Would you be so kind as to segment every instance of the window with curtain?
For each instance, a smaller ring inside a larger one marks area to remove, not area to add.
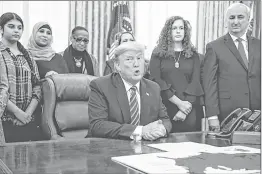
[[[197,1],[136,1],[135,17],[135,33],[137,41],[145,44],[147,48],[146,53],[146,57],[149,58],[151,57],[151,54],[155,46],[161,31],[165,23],[166,19],[172,16],[181,16],[190,22],[192,26],[192,36],[191,40],[194,45],[196,44],[196,31],[197,23],[196,25],[197,17]]]
[[[51,25],[54,39],[52,46],[56,52],[60,52],[64,50],[68,45],[69,18],[69,5],[68,1],[0,1],[0,15],[6,12],[13,12],[18,14],[23,20],[25,26],[23,34],[21,39],[21,43],[26,47],[34,25],[38,22],[43,21],[47,21]]]

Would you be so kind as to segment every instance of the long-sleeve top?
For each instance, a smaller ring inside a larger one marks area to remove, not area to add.
[[[175,68],[175,62],[174,57],[178,58],[180,53],[176,52],[173,57],[161,57],[153,52],[150,62],[150,70],[151,78],[160,85],[161,93],[163,100],[167,100],[174,95],[178,96],[182,100],[186,100],[192,103],[196,102],[196,97],[200,97],[201,104],[203,104],[203,97],[204,93],[202,87],[200,83],[200,63],[199,56],[195,51],[191,58],[185,58],[184,54],[181,55],[179,62],[180,65],[179,68]]]
[[[6,107],[9,100],[22,110],[25,111],[31,102],[32,99],[34,98],[40,101],[41,97],[41,87],[37,82],[33,82],[31,73],[35,74],[35,75],[38,80],[40,79],[38,69],[35,61],[31,59],[33,65],[33,69],[31,70],[24,56],[25,55],[19,55],[15,56],[9,49],[10,48],[4,47],[1,43],[0,54],[0,116],[3,121],[11,120],[15,119],[14,113],[7,111]]]

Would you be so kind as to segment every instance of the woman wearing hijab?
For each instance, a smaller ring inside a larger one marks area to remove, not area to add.
[[[69,72],[68,69],[67,65],[65,61],[61,55],[56,53],[55,52],[51,46],[53,39],[52,31],[51,27],[48,23],[44,22],[39,22],[38,24],[37,22],[33,28],[33,31],[30,37],[28,45],[28,51],[30,55],[36,62],[38,66],[40,76],[41,80],[47,76],[54,74],[64,74]]]

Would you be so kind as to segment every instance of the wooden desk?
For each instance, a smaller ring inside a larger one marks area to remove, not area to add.
[[[231,145],[229,141],[220,139],[206,138],[204,133],[199,132],[197,133],[182,133],[172,134],[167,138],[160,139],[152,142],[146,141],[142,141],[141,144],[134,144],[134,142],[127,140],[120,140],[97,138],[91,138],[78,140],[46,141],[19,143],[9,143],[4,147],[0,147],[0,158],[13,173],[22,174],[63,174],[83,174],[90,173],[95,174],[108,173],[112,174],[123,173],[135,173],[135,172],[116,163],[111,160],[111,157],[116,156],[130,155],[142,153],[147,153],[160,152],[159,150],[145,146],[145,144],[175,142],[185,142],[189,141],[208,144],[218,146],[227,146]]]

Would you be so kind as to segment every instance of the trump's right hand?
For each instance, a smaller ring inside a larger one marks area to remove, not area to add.
[[[148,140],[152,140],[150,141],[157,139],[161,137],[164,137],[166,134],[166,130],[163,124],[162,125],[162,120],[158,120],[156,121],[155,121],[146,125],[147,126],[143,126],[142,131],[142,135],[143,139]]]

